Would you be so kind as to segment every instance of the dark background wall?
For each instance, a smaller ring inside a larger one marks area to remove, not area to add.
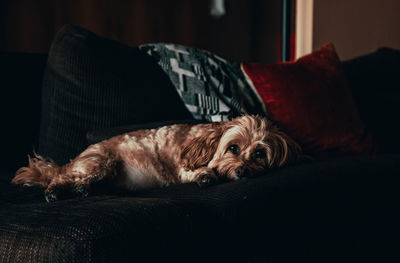
[[[279,46],[281,19],[281,0],[225,0],[227,13],[217,20],[210,15],[210,0],[0,0],[0,51],[47,52],[54,36],[63,24],[70,23],[84,27],[100,35],[131,45],[136,45],[154,42],[172,42],[207,49],[229,59],[239,61],[253,61],[271,63],[279,62]],[[400,0],[314,0],[314,16],[313,49],[317,48],[328,42],[334,42],[340,57],[344,60],[370,52],[382,46],[386,46],[400,49]]]
[[[229,59],[239,61],[256,61],[270,63],[277,62],[279,57],[280,12],[281,8],[280,1],[250,0],[226,0],[226,15],[218,19],[214,18],[210,15],[210,5],[211,1],[207,0],[0,0],[0,51],[47,52],[54,36],[63,24],[69,23],[84,27],[102,36],[114,39],[130,45],[136,45],[154,42],[172,42],[201,48],[209,50]]]

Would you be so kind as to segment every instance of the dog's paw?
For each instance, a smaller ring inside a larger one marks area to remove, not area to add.
[[[57,194],[53,191],[50,191],[46,190],[44,196],[45,194],[45,198],[46,202],[50,203],[54,202],[58,200]]]
[[[218,179],[218,178],[215,173],[211,170],[212,171],[204,171],[200,174],[195,182],[196,182],[199,187],[206,187],[217,183]]]
[[[86,198],[89,194],[89,187],[87,185],[83,184],[78,184],[80,185],[75,186],[74,191],[75,189],[75,193],[76,193],[80,196],[84,198]]]

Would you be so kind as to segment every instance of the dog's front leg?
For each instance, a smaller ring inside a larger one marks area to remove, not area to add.
[[[198,184],[197,185],[201,187],[205,187],[214,184],[218,182],[218,177],[214,170],[208,167],[203,166],[195,170],[185,170],[181,175],[181,179],[182,183],[194,182]]]

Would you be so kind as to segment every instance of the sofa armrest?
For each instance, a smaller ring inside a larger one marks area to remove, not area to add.
[[[32,152],[33,148],[37,147],[39,128],[41,97],[41,86],[44,69],[47,59],[47,54],[11,53],[3,53],[0,53],[0,72],[2,84],[2,100],[0,104],[0,111],[2,123],[2,129],[0,129],[0,135],[2,139],[1,162],[2,168],[12,170],[26,163],[26,155]]]

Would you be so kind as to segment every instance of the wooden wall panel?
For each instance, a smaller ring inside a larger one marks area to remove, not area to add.
[[[280,1],[248,0],[226,0],[227,14],[218,20],[210,16],[210,1],[204,0],[0,0],[0,51],[47,52],[56,32],[66,23],[82,26],[100,35],[131,45],[136,45],[154,42],[169,42],[198,47],[212,51],[229,59],[240,61],[255,61],[273,63],[278,60],[280,17]]]

